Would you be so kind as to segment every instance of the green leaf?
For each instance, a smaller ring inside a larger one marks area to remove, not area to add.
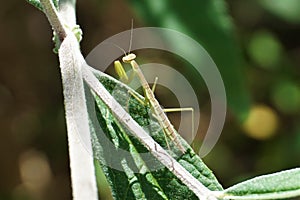
[[[27,2],[31,4],[35,7],[42,11],[43,11],[43,7],[39,0],[26,0]]]
[[[229,105],[239,119],[243,120],[247,116],[250,106],[250,100],[244,81],[245,79],[242,74],[244,63],[241,55],[241,51],[237,44],[234,33],[234,29],[231,20],[226,11],[226,6],[223,0],[211,0],[185,1],[163,0],[156,1],[150,0],[130,0],[135,8],[135,10],[140,17],[148,24],[152,26],[156,26],[173,29],[188,35],[199,42],[208,52],[214,60],[220,71],[225,84]],[[188,52],[190,48],[184,44],[174,40],[171,38],[166,38],[167,41],[174,45],[179,49],[183,49]],[[194,76],[192,82],[194,86],[199,87],[199,81],[202,77]],[[195,74],[191,68],[187,68],[189,74],[191,75]]]
[[[168,170],[159,163],[136,138],[135,138],[117,121],[103,102],[95,95],[90,93],[89,89],[86,88],[87,103],[90,120],[90,126],[92,134],[93,152],[95,159],[99,162],[111,188],[114,199],[173,199],[197,199],[197,197],[178,179]],[[128,110],[131,116],[152,135],[155,140],[167,149],[168,148],[166,143],[164,134],[156,120],[149,116],[148,112],[150,109],[146,107],[130,95],[131,99],[128,99],[128,90],[134,91],[112,78],[100,72],[94,72],[99,80],[121,105]],[[218,191],[223,189],[211,171],[183,140],[180,138],[188,150],[185,154],[177,157],[177,161],[183,166],[196,178],[211,190]],[[179,150],[176,151],[173,143],[169,140],[168,142],[172,151],[171,153],[175,158]],[[152,170],[152,165],[160,165],[163,167]],[[113,160],[114,166],[111,165],[111,160]]]
[[[224,194],[223,199],[242,199],[246,200],[255,199],[278,199],[289,198],[293,197],[300,196],[300,168],[296,168],[294,169],[288,170],[267,175],[260,176],[246,181],[233,186],[223,191]]]
[[[27,2],[31,4],[35,7],[42,11],[43,11],[43,7],[40,1],[38,0],[26,0]],[[52,0],[53,3],[56,8],[58,9],[59,4],[59,0]]]

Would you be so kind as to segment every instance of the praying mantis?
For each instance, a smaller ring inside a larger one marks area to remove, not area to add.
[[[177,135],[176,131],[174,127],[169,120],[165,113],[165,112],[188,111],[192,111],[192,137],[194,138],[194,108],[176,108],[162,109],[159,103],[155,97],[154,92],[157,82],[158,78],[156,76],[152,89],[150,87],[141,69],[138,64],[135,60],[136,56],[134,53],[130,53],[132,45],[133,33],[133,19],[131,22],[131,29],[128,55],[123,48],[113,44],[118,48],[124,52],[124,56],[122,58],[123,63],[127,63],[131,65],[133,71],[129,79],[120,61],[116,60],[114,63],[115,70],[119,77],[122,82],[126,83],[130,82],[135,74],[137,75],[140,83],[143,89],[144,93],[145,101],[142,100],[137,96],[133,93],[131,93],[135,98],[143,104],[149,104],[151,109],[154,114],[155,118],[157,119],[165,134],[164,137],[169,136],[171,140],[172,140],[182,153],[185,153],[186,151],[185,147],[182,144]],[[170,149],[167,139],[165,137],[168,148]]]
[[[145,99],[144,103],[148,103],[149,104],[152,111],[157,119],[165,134],[168,135],[175,144],[180,150],[183,153],[187,152],[185,148],[182,144],[178,137],[177,137],[175,129],[169,120],[164,111],[155,97],[154,92],[155,87],[157,82],[157,78],[156,77],[152,90],[150,87],[139,66],[135,60],[136,56],[135,54],[131,53],[127,54],[125,54],[125,55],[122,59],[123,63],[128,63],[132,66],[133,71],[132,75],[136,74],[137,75],[144,92],[145,98]],[[122,82],[130,82],[133,77],[128,78],[126,73],[120,61],[118,61],[118,60],[114,62],[115,69]],[[183,108],[179,110],[182,111],[190,111],[194,112],[192,108]],[[172,109],[166,109],[169,111],[175,111]],[[139,100],[133,93],[132,95],[134,96]],[[194,129],[193,125],[192,127],[192,131]],[[169,147],[168,141],[167,143],[168,147]]]

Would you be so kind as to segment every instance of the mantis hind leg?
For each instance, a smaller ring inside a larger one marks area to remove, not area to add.
[[[192,107],[189,107],[185,108],[166,108],[162,110],[166,113],[169,112],[184,112],[188,111],[191,112],[192,116],[191,125],[192,138],[194,139],[195,137],[194,122],[194,109]],[[158,80],[158,76],[157,78],[156,76],[152,87],[152,92],[154,93]]]
[[[184,108],[165,108],[162,110],[166,113],[175,112],[191,112],[191,116],[192,118],[191,123],[191,127],[192,139],[196,138],[195,137],[194,121],[194,109],[191,107],[188,107]],[[194,145],[192,145],[193,150],[194,149]]]
[[[152,89],[153,94],[154,92],[158,81],[158,77],[155,77],[155,78],[151,91]]]

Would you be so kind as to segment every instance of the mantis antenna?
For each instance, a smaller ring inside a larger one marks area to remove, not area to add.
[[[130,54],[131,49],[132,47],[133,33],[133,19],[132,17],[131,24],[131,29],[130,36],[129,49],[128,53]]]
[[[129,63],[136,58],[136,55],[132,53],[130,53],[132,47],[133,33],[133,18],[131,21],[131,28],[130,35],[129,50],[127,55],[125,52],[125,55],[122,59],[123,62],[125,63]]]

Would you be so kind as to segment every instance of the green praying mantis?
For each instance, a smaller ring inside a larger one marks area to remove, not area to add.
[[[133,78],[136,74],[143,89],[145,100],[142,100],[137,96],[133,93],[131,93],[135,98],[143,104],[148,104],[150,107],[156,119],[157,119],[165,134],[164,136],[166,137],[166,135],[171,139],[182,153],[185,153],[186,151],[185,147],[182,144],[177,135],[176,131],[174,127],[169,120],[165,113],[166,112],[188,111],[192,111],[192,137],[194,138],[194,108],[176,108],[162,109],[159,103],[155,97],[154,93],[158,78],[156,77],[152,88],[151,89],[140,67],[136,61],[136,54],[130,53],[132,45],[133,33],[133,19],[131,25],[131,30],[129,48],[128,54],[120,47],[116,45],[115,46],[120,49],[124,52],[124,56],[122,58],[123,63],[127,63],[131,65],[133,72],[129,78],[128,77],[120,61],[116,60],[114,63],[115,70],[119,77],[121,81],[125,83],[129,83]],[[165,138],[168,148],[170,149],[167,138]]]
[[[186,150],[185,148],[181,143],[176,134],[175,128],[173,126],[165,114],[159,103],[155,97],[154,92],[157,80],[157,78],[156,77],[155,83],[152,89],[150,87],[139,66],[135,60],[136,56],[135,54],[131,53],[127,55],[126,55],[121,59],[125,63],[129,63],[133,69],[133,73],[137,75],[144,92],[145,98],[145,99],[144,103],[148,103],[149,104],[152,111],[157,119],[165,134],[168,135],[180,150],[184,154]],[[118,61],[118,60],[114,62],[115,69],[118,75],[123,82],[126,82],[131,81],[132,78],[129,79],[120,61]]]

